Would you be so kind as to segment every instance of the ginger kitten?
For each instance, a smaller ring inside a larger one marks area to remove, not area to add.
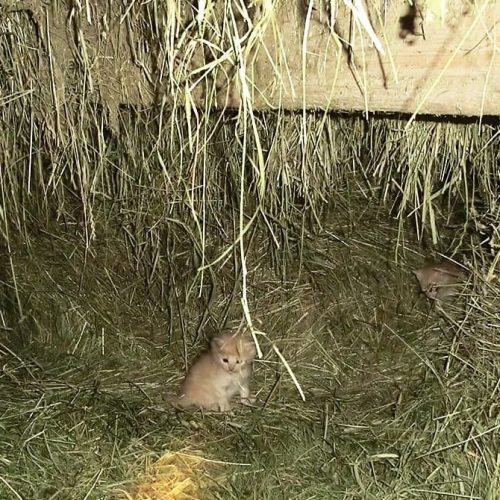
[[[445,260],[437,264],[430,265],[413,271],[419,282],[421,290],[431,299],[436,300],[444,300],[456,292],[456,285],[464,278],[464,270],[458,265],[450,261]]]
[[[247,404],[251,402],[250,393],[250,379],[252,371],[252,362],[256,354],[255,346],[251,340],[238,333],[229,332],[212,339],[209,350],[205,352],[197,359],[188,372],[181,386],[179,396],[176,402],[176,406],[185,407],[193,406],[207,410],[225,412],[231,409],[231,399],[239,393],[242,403]]]

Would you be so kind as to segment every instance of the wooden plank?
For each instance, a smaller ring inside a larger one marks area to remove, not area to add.
[[[336,21],[336,31],[353,44],[354,63],[349,65],[347,51],[338,47],[326,24],[327,15],[314,11],[307,39],[307,51],[305,79],[302,68],[302,53],[305,12],[302,0],[293,2],[282,2],[276,17],[276,30],[270,24],[264,33],[262,46],[248,54],[246,65],[255,108],[262,109],[281,106],[290,109],[303,108],[304,98],[306,107],[352,111],[373,111],[411,113],[462,115],[500,115],[500,57],[497,53],[500,40],[500,0],[490,1],[481,14],[482,2],[475,6],[462,0],[448,1],[449,10],[442,25],[439,20],[422,22],[419,13],[413,20],[414,30],[404,30],[404,19],[408,14],[409,4],[405,1],[391,2],[384,23],[371,22],[387,53],[381,57],[365,35],[361,36],[356,27],[350,31],[351,19],[348,11],[344,8],[339,11]],[[219,86],[218,107],[238,107],[240,103],[239,83],[234,79]],[[370,12],[371,20],[378,18],[373,8]]]

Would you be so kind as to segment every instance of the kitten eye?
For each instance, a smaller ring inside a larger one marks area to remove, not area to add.
[[[222,360],[224,363],[228,363],[228,359],[227,358],[223,358]]]
[[[237,360],[236,363],[239,364],[240,362],[240,360]]]

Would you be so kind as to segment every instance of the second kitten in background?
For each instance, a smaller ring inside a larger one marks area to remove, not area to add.
[[[176,402],[176,406],[183,407],[193,406],[207,410],[225,412],[231,409],[231,400],[239,393],[242,404],[247,404],[251,402],[250,393],[250,381],[252,370],[252,362],[256,354],[255,347],[252,340],[238,333],[230,332],[212,339],[209,350],[205,352],[194,362],[181,386],[179,396]]]
[[[430,265],[413,271],[418,280],[421,290],[426,294],[428,298],[441,301],[453,295],[457,292],[457,286],[463,279],[465,275],[464,269],[457,264],[450,261],[445,260],[439,263]]]

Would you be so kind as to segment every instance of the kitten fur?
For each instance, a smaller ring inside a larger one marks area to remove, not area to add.
[[[443,300],[456,293],[456,285],[464,278],[464,270],[458,265],[449,261],[442,261],[442,262],[424,267],[413,271],[418,280],[421,290],[426,294],[428,298],[435,300]]]
[[[238,333],[229,332],[212,339],[209,350],[205,352],[197,359],[188,372],[181,386],[176,406],[183,407],[193,406],[207,410],[225,412],[230,410],[232,398],[239,394],[242,403],[247,404],[253,402],[250,396],[250,379],[252,371],[252,362],[256,354],[255,346],[252,341]]]

